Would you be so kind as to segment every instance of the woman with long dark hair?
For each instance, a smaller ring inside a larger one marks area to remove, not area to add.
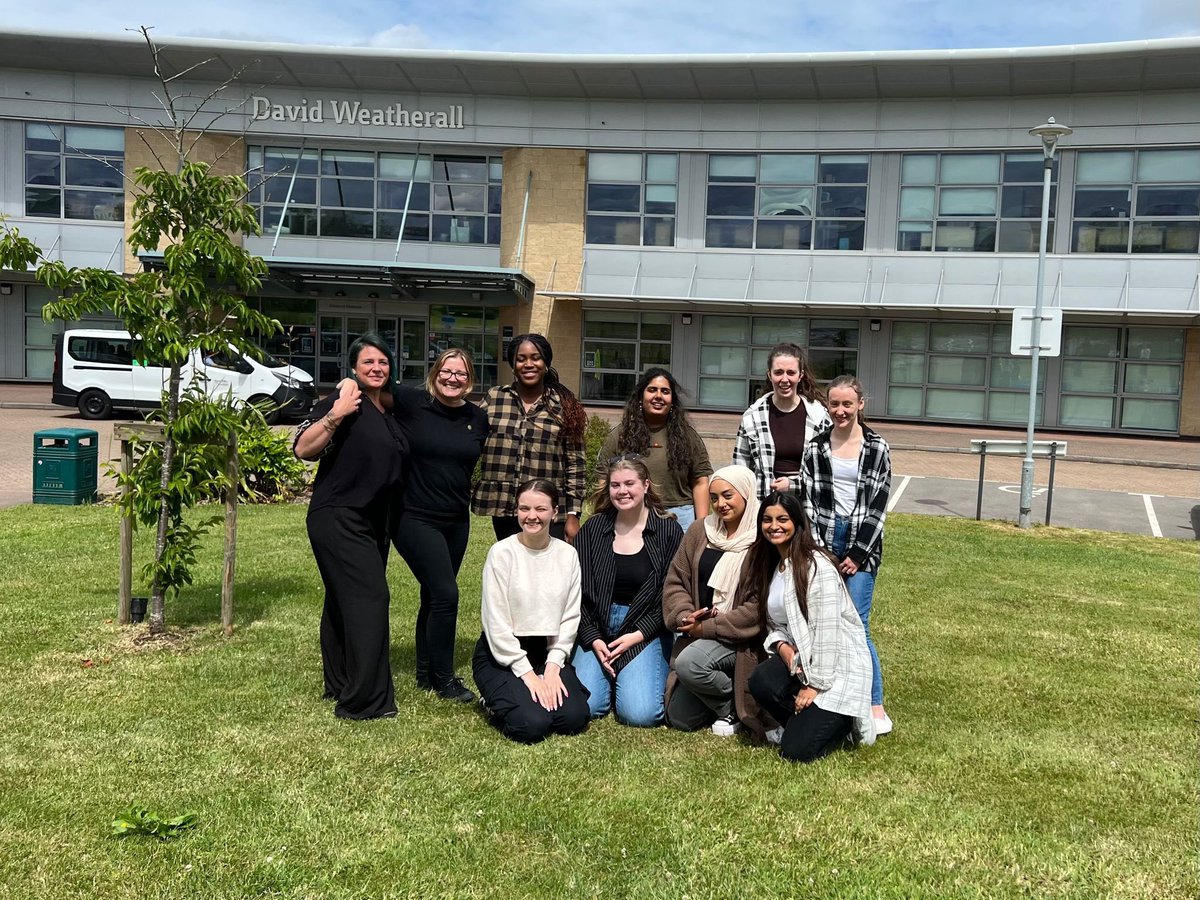
[[[483,631],[473,655],[473,675],[492,724],[511,740],[534,744],[552,734],[574,734],[587,730],[589,719],[587,691],[577,678],[570,662],[580,618],[580,566],[575,550],[548,533],[558,505],[558,488],[549,481],[538,479],[523,483],[515,490],[515,505],[520,531],[492,545],[483,568],[481,612]]]
[[[397,384],[393,392],[393,411],[409,439],[409,461],[402,499],[402,510],[392,529],[392,541],[420,585],[420,604],[416,620],[415,639],[417,685],[445,699],[471,703],[476,697],[455,673],[454,654],[459,596],[457,576],[468,544],[470,481],[488,434],[488,419],[479,407],[467,400],[474,383],[474,367],[470,356],[464,349],[452,348],[442,352],[430,367],[423,390]]]
[[[871,700],[877,735],[892,732],[894,724],[884,709],[881,668],[869,626],[875,582],[883,553],[883,535],[891,482],[889,447],[884,439],[864,423],[865,393],[862,385],[855,376],[845,375],[835,378],[828,387],[828,402],[833,423],[814,437],[805,456],[804,505],[817,540],[833,554],[863,624],[872,662]]]
[[[863,626],[832,558],[815,541],[800,498],[789,492],[772,492],[763,502],[759,519],[761,530],[743,569],[741,591],[758,602],[767,636],[764,645],[771,655],[755,669],[748,682],[751,693],[781,726],[767,737],[779,743],[782,758],[808,763],[830,753],[852,735],[861,743],[874,743],[875,733],[870,707],[871,662]]]
[[[627,402],[620,422],[609,434],[595,462],[595,474],[602,480],[610,460],[622,453],[633,453],[640,456],[648,469],[656,491],[669,512],[674,513],[682,529],[686,530],[697,518],[704,518],[708,513],[708,478],[713,472],[704,442],[691,424],[682,401],[682,388],[666,368],[650,367],[638,379]]]
[[[395,418],[385,412],[383,396],[391,392],[395,370],[393,355],[381,336],[371,331],[352,342],[347,356],[353,377],[343,380],[338,391],[319,402],[297,431],[293,450],[303,460],[320,459],[305,523],[325,590],[320,632],[325,698],[336,701],[334,715],[349,719],[367,719],[396,715],[389,655],[389,592],[385,570],[389,542],[388,526],[395,495],[400,485],[407,440]]]
[[[605,469],[605,478],[593,495],[593,511],[574,541],[579,557],[582,580],[582,612],[577,646],[573,660],[577,675],[588,690],[592,718],[602,717],[614,709],[618,722],[637,727],[652,727],[662,723],[664,712],[664,692],[669,666],[671,635],[664,627],[662,598],[665,575],[683,536],[679,524],[663,509],[644,460],[630,454],[615,458]]]
[[[554,352],[544,335],[529,333],[515,336],[507,346],[506,359],[515,374],[513,383],[491,388],[480,406],[487,413],[491,430],[483,451],[481,477],[475,488],[471,504],[474,514],[491,516],[498,541],[521,531],[515,512],[516,486],[532,479],[544,479],[558,486],[562,500],[550,533],[571,542],[579,529],[585,490],[584,432],[588,415],[576,396],[563,384],[552,364]]]
[[[819,429],[829,423],[829,416],[803,350],[794,343],[780,343],[769,352],[766,373],[772,389],[748,408],[743,415],[735,441],[733,461],[751,469],[756,475],[758,497],[762,499],[772,491],[799,491],[801,487],[801,471],[805,447]]]

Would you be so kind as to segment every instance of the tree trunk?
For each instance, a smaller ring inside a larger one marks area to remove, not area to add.
[[[178,413],[181,376],[181,365],[173,361],[167,392],[167,405],[159,489],[159,515],[155,546],[155,572],[152,585],[151,608],[149,614],[149,633],[160,634],[165,630],[164,609],[165,587],[158,569],[165,551],[168,531],[171,525],[172,513],[168,488],[173,475],[175,448],[173,429]]]

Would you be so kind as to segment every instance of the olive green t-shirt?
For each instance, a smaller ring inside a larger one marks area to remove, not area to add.
[[[657,430],[651,429],[651,448],[643,457],[649,471],[652,482],[665,507],[672,507],[693,504],[691,482],[696,478],[710,476],[713,472],[703,440],[690,425],[687,430],[688,450],[687,454],[688,464],[687,470],[670,470],[668,464],[667,430],[665,426]],[[627,449],[618,447],[618,425],[612,429],[595,462],[595,470],[599,479],[605,479],[611,459]]]

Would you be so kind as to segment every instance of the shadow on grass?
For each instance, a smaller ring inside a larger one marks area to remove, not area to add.
[[[270,618],[278,619],[283,617],[284,610],[300,600],[312,604],[314,623],[319,617],[322,596],[319,587],[315,593],[311,578],[297,575],[263,573],[235,579],[233,605],[235,627]],[[167,620],[173,624],[184,626],[202,626],[219,623],[221,610],[220,585],[208,582],[185,590],[175,600],[168,600],[166,611]]]

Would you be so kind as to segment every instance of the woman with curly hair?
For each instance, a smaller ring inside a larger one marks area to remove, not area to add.
[[[552,364],[554,350],[542,334],[529,333],[516,336],[509,342],[505,358],[515,375],[513,383],[491,388],[479,406],[488,415],[490,430],[481,460],[481,477],[473,493],[471,505],[474,514],[491,516],[497,541],[521,532],[516,514],[516,487],[528,481],[542,478],[558,487],[561,497],[550,534],[571,542],[579,529],[585,490],[584,432],[588,415],[579,400],[561,381]]]
[[[621,421],[609,434],[595,462],[595,473],[602,483],[606,477],[610,461],[622,453],[636,453],[645,462],[656,491],[669,512],[674,513],[684,531],[698,518],[703,519],[709,511],[708,481],[712,471],[705,444],[691,424],[680,397],[681,387],[666,368],[650,367],[642,374],[626,404]]]

